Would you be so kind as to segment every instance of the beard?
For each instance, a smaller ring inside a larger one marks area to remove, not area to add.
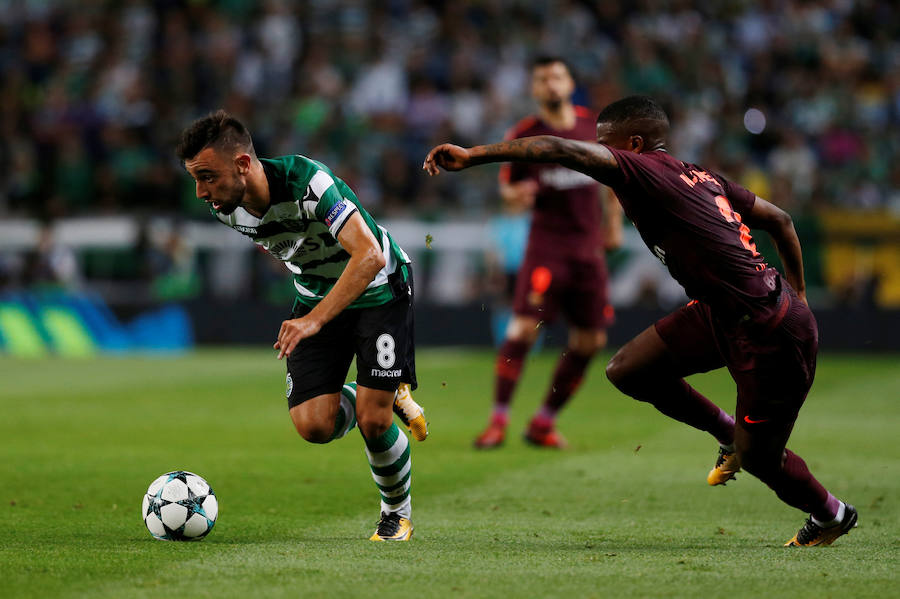
[[[246,185],[238,180],[229,190],[226,198],[212,200],[213,203],[218,204],[217,212],[224,215],[231,215],[240,205],[246,190]]]
[[[544,102],[544,106],[550,111],[555,112],[559,110],[563,103],[562,98],[555,96],[548,99]]]

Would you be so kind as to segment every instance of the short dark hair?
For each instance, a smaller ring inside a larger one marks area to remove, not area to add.
[[[557,63],[559,63],[563,65],[571,76],[574,77],[574,73],[568,62],[560,56],[554,55],[538,55],[531,60],[531,71],[537,68],[551,65]]]
[[[669,120],[665,111],[652,97],[643,95],[635,95],[623,98],[608,105],[600,112],[597,118],[597,123],[621,123],[641,119],[660,121],[668,128]]]
[[[180,140],[176,148],[177,155],[183,161],[191,159],[208,146],[213,146],[217,149],[228,150],[242,149],[251,155],[255,156],[252,140],[249,131],[239,120],[225,111],[220,109],[196,120],[181,133]]]

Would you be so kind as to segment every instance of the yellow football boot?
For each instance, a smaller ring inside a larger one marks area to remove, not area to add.
[[[409,541],[414,531],[411,521],[407,518],[402,517],[396,513],[386,513],[382,512],[381,517],[375,532],[370,538],[371,541]]]
[[[707,479],[708,484],[712,486],[719,485],[725,485],[727,481],[736,479],[735,474],[741,470],[740,463],[736,452],[727,450],[720,446],[719,454],[715,466],[709,473]]]
[[[800,546],[809,547],[822,545],[826,546],[831,544],[839,537],[847,533],[857,525],[858,514],[855,508],[849,504],[845,504],[845,511],[843,519],[836,525],[825,528],[815,523],[810,517],[794,537],[785,544],[785,546]]]
[[[409,384],[404,383],[399,386],[394,399],[393,410],[413,436],[418,441],[424,441],[428,435],[428,424],[425,419],[424,414],[424,409],[413,400]]]

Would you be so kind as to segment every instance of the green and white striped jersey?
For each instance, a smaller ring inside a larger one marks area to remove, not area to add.
[[[218,220],[252,239],[258,245],[283,262],[292,273],[298,301],[309,307],[315,306],[331,289],[343,271],[350,257],[337,240],[338,234],[351,215],[358,212],[381,245],[386,264],[362,294],[347,308],[363,308],[385,304],[394,297],[387,277],[398,271],[405,281],[408,277],[409,267],[400,267],[411,262],[409,257],[394,241],[386,229],[377,224],[361,205],[353,191],[323,164],[299,154],[270,159],[260,159],[269,185],[270,206],[262,218],[257,218],[240,206],[230,216],[211,211]]]

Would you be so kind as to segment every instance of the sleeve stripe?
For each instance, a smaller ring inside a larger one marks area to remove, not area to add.
[[[347,208],[329,228],[330,234],[336,239],[346,223],[353,214],[358,211],[355,205],[351,202],[344,200],[347,205]]]
[[[328,188],[334,185],[334,180],[324,171],[318,170],[311,179],[308,185],[312,190],[317,199],[321,198]]]

